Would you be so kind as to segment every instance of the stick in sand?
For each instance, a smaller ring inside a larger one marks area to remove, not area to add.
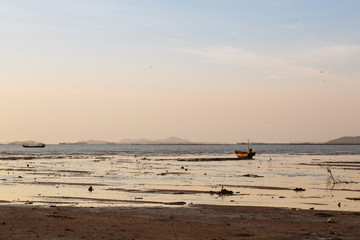
[[[328,167],[330,166],[326,166],[328,172],[329,172],[331,179],[335,182],[333,183],[337,183],[337,182],[333,176],[330,168]]]

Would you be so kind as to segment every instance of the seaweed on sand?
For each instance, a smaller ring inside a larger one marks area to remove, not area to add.
[[[219,192],[218,190],[218,192],[210,191],[210,194],[216,194],[220,196],[230,196],[234,194],[234,192],[230,190],[228,190],[223,187],[222,188]]]

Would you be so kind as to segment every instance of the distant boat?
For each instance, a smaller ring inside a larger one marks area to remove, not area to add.
[[[25,148],[44,148],[46,145],[42,143],[37,143],[39,144],[23,144],[22,146]]]
[[[253,155],[254,157],[256,153],[253,149],[249,148],[249,139],[248,142],[248,150],[246,152],[242,151],[235,150],[235,153],[239,159],[252,159],[253,157]]]

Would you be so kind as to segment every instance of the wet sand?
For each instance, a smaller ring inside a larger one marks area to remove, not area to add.
[[[243,206],[261,206],[327,210],[360,211],[358,170],[360,163],[357,156],[339,155],[335,156],[319,155],[310,156],[268,155],[259,155],[255,160],[236,160],[231,156],[194,157],[196,156],[167,158],[159,157],[123,157],[103,155],[97,156],[85,156],[72,154],[61,156],[51,155],[29,156],[0,156],[0,202],[15,204],[43,205],[47,207],[51,205],[88,207],[125,207],[129,206],[144,207],[156,207],[173,205],[182,206],[188,206],[197,204]],[[332,181],[326,167],[331,168],[333,174],[338,181],[335,185]],[[216,194],[224,188],[234,194],[221,195]],[[90,185],[93,191],[88,191]]]
[[[302,210],[282,208],[260,207],[232,206],[197,205],[182,207],[116,207],[112,208],[66,207],[44,207],[28,205],[24,206],[0,206],[0,239],[360,239],[360,212]]]

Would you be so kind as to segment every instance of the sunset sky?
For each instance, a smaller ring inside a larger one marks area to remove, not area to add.
[[[360,1],[354,0],[185,0],[35,0],[0,0],[0,144],[20,140],[32,140],[48,143],[70,142],[89,139],[119,141],[125,138],[139,138],[158,139],[175,136],[198,142],[237,143],[249,140],[257,142],[321,142],[344,136],[360,136]]]

